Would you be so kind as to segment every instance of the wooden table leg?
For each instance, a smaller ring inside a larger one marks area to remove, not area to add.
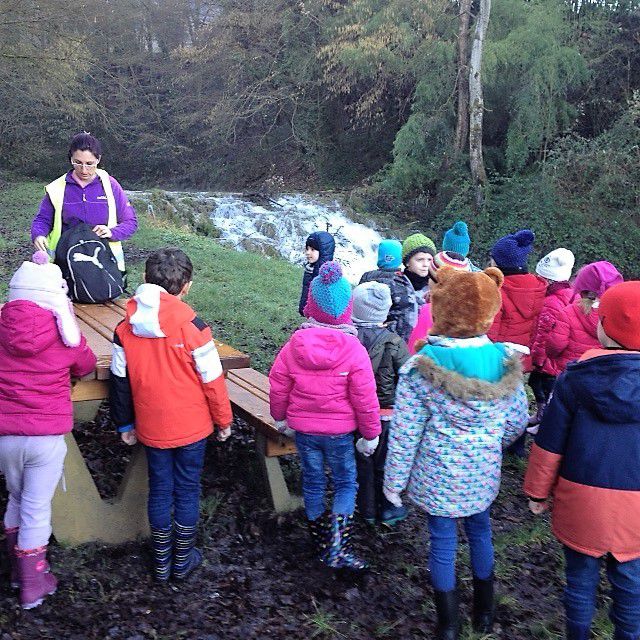
[[[256,431],[256,449],[259,462],[268,485],[270,497],[276,512],[281,513],[296,510],[302,506],[302,500],[300,496],[291,495],[287,486],[278,457],[268,457],[265,455],[267,446],[267,438],[262,434]]]
[[[58,541],[71,546],[96,541],[113,544],[118,544],[150,535],[146,508],[147,504],[148,486],[146,458],[144,448],[139,444],[135,448],[116,497],[110,501],[101,498],[72,433],[65,435],[68,450],[65,462],[65,477],[66,491],[62,491],[62,482],[57,488],[53,502],[52,517],[53,533]]]

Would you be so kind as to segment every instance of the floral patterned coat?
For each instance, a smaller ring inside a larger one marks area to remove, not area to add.
[[[506,356],[504,345],[491,345],[503,352],[501,375],[496,382],[466,376],[442,366],[422,352],[410,359],[402,368],[397,389],[394,418],[389,437],[389,448],[385,469],[385,489],[399,493],[408,487],[408,496],[417,505],[432,515],[456,518],[469,516],[486,510],[496,498],[500,487],[502,450],[521,435],[527,424],[528,406],[518,354]]]

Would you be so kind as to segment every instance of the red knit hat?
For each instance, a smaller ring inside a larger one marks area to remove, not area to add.
[[[605,334],[626,349],[640,350],[640,281],[628,281],[614,286],[607,290],[602,296],[598,310],[600,320]]]

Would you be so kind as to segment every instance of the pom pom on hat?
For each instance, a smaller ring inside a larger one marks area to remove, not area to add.
[[[528,256],[532,249],[535,238],[535,234],[530,230],[526,229],[506,236],[497,241],[491,251],[491,256],[499,268],[504,269],[513,269],[526,272]]]
[[[444,235],[442,246],[443,250],[454,252],[466,257],[469,252],[470,246],[470,239],[467,224],[463,221],[457,221]]]
[[[406,267],[411,257],[420,252],[426,253],[432,256],[436,254],[437,250],[433,241],[422,233],[416,233],[407,237],[402,244],[402,260]]]
[[[552,251],[541,259],[536,266],[536,273],[542,277],[555,282],[564,282],[570,279],[575,260],[574,254],[570,250],[563,248],[559,248]]]
[[[305,316],[322,323],[335,325],[351,323],[352,307],[352,297],[351,286],[343,276],[341,265],[333,260],[322,265],[318,275],[312,280],[309,290],[308,299],[304,309]]]
[[[598,310],[598,314],[605,334],[624,348],[632,350],[640,350],[640,281],[628,281],[610,287],[602,296]]]

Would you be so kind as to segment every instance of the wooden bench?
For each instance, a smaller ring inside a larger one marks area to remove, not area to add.
[[[231,370],[227,373],[227,386],[234,413],[256,429],[256,450],[261,467],[266,478],[272,502],[276,512],[285,512],[297,509],[303,504],[301,498],[290,493],[283,474],[278,457],[296,453],[296,448],[293,441],[277,431],[269,410],[269,382],[267,376],[251,368],[239,368]]]

